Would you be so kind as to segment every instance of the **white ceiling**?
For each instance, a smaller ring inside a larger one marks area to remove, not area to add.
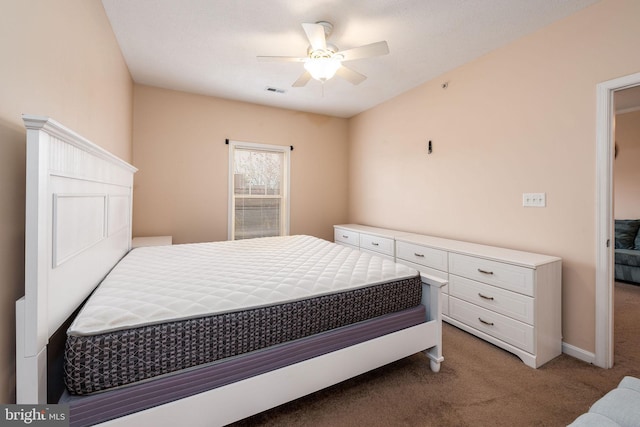
[[[102,0],[104,7],[133,78],[136,83],[266,105],[349,118],[495,49],[592,4],[598,0],[128,0]],[[328,40],[343,50],[383,40],[388,42],[390,55],[351,61],[348,66],[369,77],[357,87],[337,77],[323,84],[313,80],[301,89],[290,86],[303,71],[301,63],[257,62],[256,55],[305,56],[308,43],[300,23],[322,21],[332,22],[335,30]],[[267,92],[266,87],[284,89],[284,93]]]

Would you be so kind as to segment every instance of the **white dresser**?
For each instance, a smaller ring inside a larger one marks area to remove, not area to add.
[[[517,355],[526,365],[536,368],[561,354],[562,350],[561,315],[561,259],[556,257],[410,233],[385,230],[387,237],[392,236],[395,242],[395,261],[415,268],[426,274],[448,280],[449,285],[443,288],[443,320]],[[359,236],[367,230],[349,224],[335,227],[336,232],[354,232]]]

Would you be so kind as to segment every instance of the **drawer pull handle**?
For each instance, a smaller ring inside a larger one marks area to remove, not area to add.
[[[478,268],[478,272],[485,274],[491,275],[495,274],[491,271],[488,271]]]
[[[375,246],[379,246],[379,244],[375,242],[371,242],[372,245]]]
[[[344,235],[342,235],[343,238],[348,239],[349,237],[350,236]]]
[[[478,296],[484,299],[493,301],[494,299],[494,297],[490,297],[482,294],[483,293],[478,293]]]
[[[418,257],[424,258],[425,255],[424,254],[414,253],[415,256]]]
[[[494,324],[493,322],[489,322],[484,320],[480,317],[477,319],[482,323],[489,326],[493,326]]]

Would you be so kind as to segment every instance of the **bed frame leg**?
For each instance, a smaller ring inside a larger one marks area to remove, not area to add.
[[[440,341],[440,344],[436,346],[424,351],[425,355],[430,359],[430,368],[434,373],[438,373],[440,370],[441,364],[444,360],[444,357],[442,355],[442,345]]]
[[[428,308],[428,320],[437,322],[438,326],[436,329],[436,345],[433,347],[424,351],[426,355],[430,360],[430,367],[432,371],[436,373],[440,371],[440,366],[444,358],[442,354],[442,313],[441,302],[442,288],[448,284],[449,281],[422,273],[421,278],[423,285],[423,299],[422,303]]]
[[[16,301],[16,403],[21,404],[47,404],[47,354],[46,347],[42,349],[36,354],[32,356],[27,356],[25,350],[25,301],[24,297]]]

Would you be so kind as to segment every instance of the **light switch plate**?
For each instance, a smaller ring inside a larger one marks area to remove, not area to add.
[[[523,203],[522,201],[524,207],[546,207],[546,193],[523,193]]]

